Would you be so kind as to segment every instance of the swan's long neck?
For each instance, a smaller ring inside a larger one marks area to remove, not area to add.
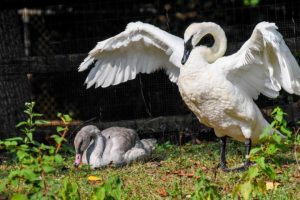
[[[182,63],[183,65],[186,61],[191,62],[191,60],[199,60],[199,59],[194,57],[198,57],[205,60],[205,62],[212,63],[224,55],[227,48],[227,40],[225,34],[225,33],[222,28],[218,25],[214,23],[210,22],[204,22],[202,23],[195,23],[190,25],[185,32],[184,36],[185,40],[185,48],[184,54],[182,59]],[[215,42],[214,43],[212,47],[208,47],[203,45],[197,46],[200,41],[201,43],[201,39],[207,34],[211,34],[213,37]],[[194,59],[188,59],[191,55]],[[192,47],[193,49],[190,48]]]
[[[204,30],[202,37],[207,34],[211,34],[213,37],[215,41],[213,46],[209,48],[210,47],[205,47],[206,50],[203,51],[205,58],[209,63],[212,63],[213,62],[224,55],[226,51],[227,47],[227,39],[225,35],[225,33],[221,27],[215,24],[210,24],[210,26],[206,27]]]
[[[87,164],[91,165],[92,167],[93,168],[101,166],[102,161],[102,157],[105,149],[106,144],[106,140],[104,136],[100,133],[95,133],[91,138],[90,144],[86,150],[85,151]]]
[[[215,29],[212,30],[215,30],[210,33],[213,35],[215,41],[214,45],[210,48],[212,53],[211,55],[212,57],[211,59],[214,61],[219,58],[223,56],[225,54],[227,47],[227,39],[224,32],[221,27],[219,27]]]

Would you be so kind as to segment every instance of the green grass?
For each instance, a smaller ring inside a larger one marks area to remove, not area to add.
[[[79,185],[81,197],[83,199],[88,199],[94,188],[100,185],[111,176],[117,175],[121,178],[123,185],[122,199],[188,199],[193,193],[197,177],[196,174],[197,170],[201,170],[214,186],[216,186],[223,199],[232,199],[231,193],[233,188],[241,179],[242,173],[234,172],[226,173],[216,168],[219,161],[219,144],[216,142],[203,142],[202,144],[196,145],[187,144],[182,146],[178,146],[167,144],[158,145],[150,161],[146,163],[135,163],[123,168],[109,168],[94,170],[89,170],[86,166],[82,166],[78,169],[73,168],[74,155],[66,156],[65,169],[59,170],[51,177],[59,184],[66,177]],[[278,175],[280,184],[273,194],[269,190],[269,199],[300,199],[300,173],[294,157],[293,147],[288,151],[278,155],[282,163],[282,168],[278,170]],[[232,167],[240,165],[243,161],[244,153],[244,144],[236,142],[230,142],[227,146],[227,156],[228,166]],[[5,162],[0,165],[0,179],[7,175],[7,170],[17,166]],[[92,183],[88,181],[88,177],[92,175],[99,177],[103,180],[96,183]],[[19,186],[17,190],[21,191],[23,186]]]

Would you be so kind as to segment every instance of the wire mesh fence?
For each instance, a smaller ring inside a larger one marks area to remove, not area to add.
[[[147,1],[126,0],[122,1],[92,1],[82,2],[78,1],[59,3],[46,3],[33,6],[28,6],[31,12],[27,11],[28,19],[24,21],[24,13],[20,12],[20,18],[24,23],[20,23],[24,38],[24,48],[27,48],[28,56],[46,56],[61,54],[86,54],[97,42],[117,34],[125,29],[126,24],[132,21],[141,21],[150,23],[182,38],[185,29],[191,22],[213,21],[221,25],[225,31],[228,38],[228,46],[227,55],[232,53],[239,49],[244,42],[249,38],[255,25],[261,21],[271,21],[276,23],[286,42],[293,52],[297,52],[300,47],[300,17],[297,11],[300,4],[296,1],[287,2],[279,1],[269,3],[262,1],[257,6],[245,6],[241,1],[232,1],[233,3],[226,1],[210,1],[206,3],[195,1]],[[74,71],[68,71],[57,73],[34,73],[30,75],[31,96],[37,103],[38,112],[45,113],[46,118],[54,120],[57,112],[71,113],[76,119],[87,120],[94,117],[108,121],[183,114],[190,113],[181,100],[176,84],[171,83],[162,71],[147,75],[140,75],[134,80],[115,86],[104,89],[85,89],[84,80],[87,74]],[[284,93],[281,98],[274,100],[266,98],[260,98],[258,102],[259,106],[268,106],[288,102]]]

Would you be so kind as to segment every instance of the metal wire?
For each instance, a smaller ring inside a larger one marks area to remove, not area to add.
[[[185,29],[191,22],[208,21],[213,21],[220,24],[227,34],[228,40],[228,46],[227,55],[236,51],[250,36],[255,25],[262,20],[274,21],[279,26],[279,30],[283,35],[287,44],[292,51],[297,51],[300,41],[300,18],[295,10],[299,10],[299,2],[291,4],[278,2],[251,7],[247,7],[239,4],[232,4],[225,1],[216,1],[211,5],[196,3],[187,3],[183,5],[177,2],[153,1],[142,1],[124,0],[119,2],[111,1],[90,1],[82,3],[78,2],[71,4],[62,4],[41,6],[39,14],[29,16],[30,56],[46,56],[58,54],[70,54],[87,53],[98,42],[123,31],[127,23],[138,20],[150,23],[181,37]],[[32,89],[33,97],[37,102],[38,111],[44,113],[48,119],[56,119],[56,112],[71,113],[76,119],[87,120],[95,117],[105,121],[142,118],[152,116],[184,114],[189,112],[179,95],[177,86],[171,83],[163,72],[159,72],[149,75],[141,75],[139,79],[105,89],[92,89],[86,90],[83,84],[86,73],[67,72],[63,73],[41,74],[32,74]],[[274,101],[267,98],[260,98],[258,102],[259,106],[267,106],[286,102],[284,93],[281,98]]]

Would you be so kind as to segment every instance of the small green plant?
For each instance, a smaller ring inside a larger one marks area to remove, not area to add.
[[[180,148],[177,148],[179,147],[175,145],[170,143],[169,141],[168,141],[164,143],[159,145],[156,145],[155,150],[156,153],[162,155],[167,155],[168,159],[177,158],[180,154]]]
[[[57,154],[58,152],[61,148],[63,141],[65,141],[66,134],[68,133],[69,129],[69,124],[72,120],[72,118],[68,115],[60,113],[58,113],[57,116],[63,122],[63,126],[57,126],[56,128],[57,134],[52,135],[51,138],[53,138],[55,140],[56,144],[56,148],[55,153]]]
[[[46,175],[55,173],[56,169],[61,167],[63,162],[63,158],[58,152],[65,135],[56,135],[52,136],[56,142],[56,147],[37,142],[34,138],[34,134],[36,131],[37,127],[48,122],[41,120],[42,114],[34,112],[35,102],[25,103],[25,113],[28,117],[28,119],[17,124],[17,126],[23,134],[23,137],[18,137],[10,138],[0,142],[0,148],[9,151],[15,158],[14,162],[18,165],[15,169],[11,169],[8,173],[8,175],[5,179],[1,181],[0,188],[0,193],[5,193],[12,197],[10,199],[17,199],[21,196],[25,196],[29,199],[46,199],[55,196],[55,192],[51,190],[52,179]],[[67,118],[69,122],[70,117],[62,116],[63,119]],[[65,124],[64,130],[67,130],[67,124]]]
[[[244,0],[243,2],[245,6],[255,6],[259,4],[260,0]]]
[[[174,188],[172,189],[167,190],[168,194],[173,198],[178,199],[182,199],[182,189],[180,183],[176,182],[174,182]]]
[[[196,177],[199,177],[195,185],[195,189],[193,194],[192,197],[193,200],[197,200],[201,199],[206,200],[212,200],[221,199],[220,195],[216,186],[212,184],[210,180],[206,178],[206,176],[200,170],[196,172]]]
[[[72,182],[67,178],[64,179],[64,184],[62,189],[59,194],[61,199],[64,200],[79,200],[81,199],[80,196],[78,184],[76,182]]]
[[[115,176],[113,176],[109,178],[102,186],[95,188],[91,197],[92,200],[121,200],[122,194],[122,182],[120,178]]]
[[[280,107],[277,107],[272,111],[271,115],[273,119],[272,123],[271,124],[271,128],[278,130],[282,133],[287,137],[288,137],[288,141],[287,139],[286,142],[290,142],[292,139],[292,131],[288,128],[287,124],[289,123],[285,120],[284,116],[288,115],[287,114],[283,112],[283,111]],[[271,130],[267,128],[266,131]]]
[[[240,182],[234,187],[233,194],[234,198],[238,196],[243,198],[247,200],[251,197],[260,197],[270,195],[272,195],[280,180],[275,172],[281,167],[281,164],[277,157],[278,152],[286,150],[292,136],[292,132],[287,128],[287,122],[284,118],[285,113],[278,106],[273,110],[272,115],[273,120],[271,126],[266,128],[260,138],[260,146],[252,149],[250,153],[250,160],[255,163],[255,166],[250,167],[248,171],[243,174]],[[286,140],[283,142],[281,137],[277,130],[286,135]],[[268,193],[267,183],[271,184],[270,193]],[[273,131],[273,135],[269,133]]]

